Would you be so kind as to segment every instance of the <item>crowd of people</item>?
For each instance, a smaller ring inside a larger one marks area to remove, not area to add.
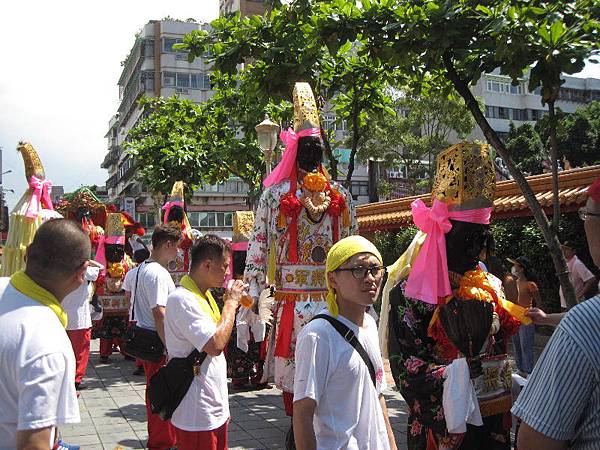
[[[389,358],[392,376],[409,409],[406,437],[408,449],[511,449],[598,448],[598,430],[600,357],[595,338],[600,338],[600,306],[596,278],[576,256],[571,242],[562,242],[579,305],[568,311],[547,315],[542,309],[541,290],[530,262],[524,255],[509,259],[510,274],[494,256],[493,236],[489,232],[495,182],[494,168],[486,145],[462,143],[440,153],[430,208],[418,199],[412,205],[412,218],[419,230],[405,253],[387,269],[375,244],[358,234],[351,195],[329,177],[321,162],[323,150],[318,113],[312,92],[306,83],[298,83],[294,91],[294,128],[281,134],[286,148],[280,163],[264,182],[264,188],[246,243],[234,238],[233,243],[215,235],[199,236],[188,224],[182,183],[178,182],[165,205],[162,223],[152,230],[150,250],[141,242],[139,225],[118,211],[106,212],[103,233],[91,222],[89,211],[74,218],[36,218],[34,233],[11,237],[11,245],[26,249],[20,268],[0,281],[0,449],[77,449],[60,439],[60,426],[80,421],[77,397],[88,363],[92,330],[101,339],[100,360],[108,364],[113,350],[133,359],[146,378],[146,406],[149,449],[227,449],[230,419],[228,377],[233,387],[260,388],[272,383],[281,390],[290,425],[284,444],[288,449],[398,449],[383,396],[388,387],[384,361]],[[580,211],[593,261],[600,269],[600,177],[588,190],[587,204]],[[556,330],[536,365],[532,351],[536,324],[556,325]],[[518,373],[515,377],[508,353],[511,339]],[[514,380],[525,386],[514,402]],[[518,419],[517,439],[511,439],[513,416]]]

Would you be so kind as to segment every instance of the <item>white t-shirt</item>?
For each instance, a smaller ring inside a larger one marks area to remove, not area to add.
[[[323,319],[314,320],[305,325],[298,336],[295,353],[296,362],[294,388],[294,402],[307,398],[315,400],[317,404],[313,421],[318,449],[351,449],[355,450],[382,449],[389,449],[389,440],[379,397],[386,385],[376,323],[370,315],[365,314],[364,328],[361,328],[341,315],[336,318],[353,331],[369,356],[375,368],[377,389],[373,386],[367,366],[361,357],[349,343],[345,341],[330,323]]]
[[[151,330],[156,330],[154,318],[152,311],[157,306],[166,306],[168,296],[175,288],[174,283],[168,271],[157,262],[146,261],[138,266],[139,275],[137,278],[137,291],[134,278],[132,288],[136,292],[135,305],[135,313],[133,318],[140,327]]]
[[[567,260],[567,265],[569,272],[569,277],[571,281],[576,292],[589,280],[595,276],[575,254],[568,262]],[[566,300],[565,299],[561,287],[559,291],[560,297],[561,307],[567,308]]]
[[[9,278],[0,278],[0,449],[16,449],[16,430],[27,430],[80,422],[79,409],[73,380],[75,376],[75,360],[71,344],[58,318],[50,308],[20,293],[9,284]]]
[[[134,294],[136,275],[138,270],[140,266],[138,265],[127,272],[124,279],[123,284],[123,290],[130,295],[129,312],[129,319],[131,320],[132,309],[133,307]]]
[[[100,269],[97,267],[88,267],[86,271],[84,283],[74,291],[67,295],[61,303],[68,316],[68,321],[67,330],[78,330],[91,328],[91,324],[90,299],[93,294],[93,286],[90,284],[98,279]]]
[[[208,355],[202,364],[199,376],[195,376],[189,390],[179,406],[174,412],[171,421],[176,427],[186,431],[208,431],[217,429],[225,423],[230,416],[228,398],[226,358],[223,353],[215,357]],[[216,332],[216,325],[211,317],[205,314],[198,303],[202,301],[194,294],[179,286],[174,292],[169,295],[165,316],[165,333],[167,350],[170,357],[187,357],[196,347],[200,352]]]

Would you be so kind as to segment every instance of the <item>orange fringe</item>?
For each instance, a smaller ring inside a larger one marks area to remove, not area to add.
[[[285,215],[281,210],[278,217],[278,227],[281,228],[286,228],[287,226],[287,219]]]
[[[480,400],[479,403],[481,415],[482,417],[486,417],[499,414],[505,413],[511,410],[512,404],[512,397],[510,393],[508,393],[500,397],[489,400]]]

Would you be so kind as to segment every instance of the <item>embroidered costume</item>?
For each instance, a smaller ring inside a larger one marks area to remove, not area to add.
[[[449,148],[439,155],[431,210],[418,200],[413,203],[413,220],[420,230],[409,248],[396,264],[390,267],[382,305],[382,320],[380,324],[380,339],[384,353],[389,352],[390,363],[395,381],[410,409],[407,436],[409,449],[448,449],[467,448],[510,449],[511,371],[507,356],[507,341],[519,328],[518,312],[503,308],[506,301],[500,280],[477,267],[477,256],[485,241],[491,210],[494,185],[494,171],[486,146],[463,143]]]
[[[288,415],[292,414],[292,396],[294,384],[294,354],[296,338],[299,331],[324,305],[326,295],[325,264],[327,252],[335,242],[346,236],[356,233],[357,227],[351,197],[345,188],[331,180],[321,164],[322,150],[318,113],[312,91],[307,83],[296,83],[293,94],[294,100],[294,130],[283,131],[280,136],[285,145],[285,150],[281,161],[264,182],[265,189],[260,198],[256,214],[254,228],[249,245],[244,278],[250,286],[250,295],[257,301],[262,291],[271,284],[275,285],[275,323],[269,338],[265,379],[274,372],[276,386],[283,390]]]

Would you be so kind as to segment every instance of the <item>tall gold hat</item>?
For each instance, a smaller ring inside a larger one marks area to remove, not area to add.
[[[39,178],[44,179],[45,177],[45,172],[40,158],[38,154],[30,142],[23,142],[19,142],[17,149],[21,154],[24,162],[25,168],[25,173],[27,181],[29,182],[30,178],[34,175]]]
[[[106,220],[105,235],[108,243],[113,244],[119,244],[124,243],[125,231],[123,217],[121,213],[108,213]]]
[[[241,242],[245,242],[249,241],[254,225],[254,213],[251,211],[235,211],[233,214],[233,221],[232,219],[233,231],[232,240],[234,243]]]
[[[435,181],[432,191],[432,197],[447,202],[450,210],[461,211],[484,208],[493,206],[493,201],[495,186],[495,173],[493,163],[490,157],[488,145],[463,142],[454,145],[443,151],[438,155]]]
[[[173,185],[170,196],[170,201],[184,201],[184,182],[182,181],[176,181]]]
[[[320,129],[319,116],[314,95],[312,90],[309,84],[305,82],[296,82],[293,91],[294,115],[294,131],[297,132],[307,129],[315,128]]]

